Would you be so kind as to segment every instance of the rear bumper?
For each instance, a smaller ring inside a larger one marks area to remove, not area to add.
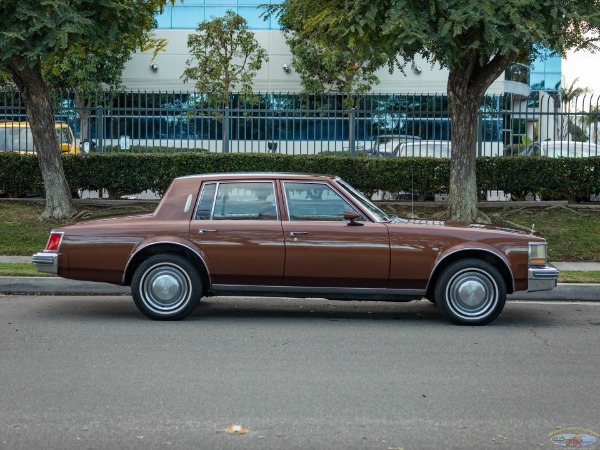
[[[32,255],[32,262],[35,266],[38,272],[47,273],[58,274],[58,253],[40,252]]]
[[[535,267],[530,267],[528,271],[528,287],[527,292],[547,291],[553,289],[557,286],[557,282],[559,274],[559,270],[549,264],[545,266]]]

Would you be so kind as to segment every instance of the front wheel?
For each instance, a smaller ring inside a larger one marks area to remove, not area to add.
[[[473,258],[468,258],[463,260],[459,260],[449,265],[440,276],[435,288],[435,299],[436,305],[445,317],[454,323],[464,325],[485,325],[494,320],[503,310],[506,299],[506,284],[498,269],[486,261]]]
[[[190,261],[178,255],[156,255],[147,259],[137,268],[132,279],[132,295],[137,308],[146,316],[155,320],[177,320],[185,317],[195,310],[199,303],[202,293],[202,283],[199,273]]]

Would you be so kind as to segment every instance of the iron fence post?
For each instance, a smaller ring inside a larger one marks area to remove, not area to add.
[[[229,144],[230,134],[230,111],[229,107],[225,107],[224,110],[223,129],[222,152],[225,153],[229,153],[230,148]]]
[[[356,123],[355,121],[356,117],[356,108],[351,108],[349,115],[349,152],[352,157],[356,156],[355,151],[355,141],[356,135],[355,131]]]
[[[104,152],[104,109],[102,105],[97,108],[97,132],[96,134],[98,142],[97,144],[97,148],[99,152]]]

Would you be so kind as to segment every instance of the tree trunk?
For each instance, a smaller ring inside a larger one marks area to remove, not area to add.
[[[480,106],[486,91],[494,80],[500,76],[514,57],[514,52],[506,55],[497,55],[482,65],[483,57],[475,51],[465,56],[462,60],[451,67],[448,80],[448,94],[450,118],[452,126],[451,170],[449,196],[449,212],[452,220],[474,222],[481,215],[477,208],[476,155],[477,133],[477,123]]]
[[[448,86],[449,108],[452,131],[451,167],[449,197],[450,216],[452,220],[473,222],[478,215],[477,204],[476,163],[477,119],[481,98],[463,86],[452,86],[449,78]]]
[[[46,207],[42,217],[60,219],[74,216],[77,212],[72,202],[71,191],[65,177],[55,129],[54,113],[47,86],[42,76],[40,60],[34,66],[30,67],[19,57],[14,57],[9,60],[7,69],[22,95],[28,116],[38,160],[46,191]]]

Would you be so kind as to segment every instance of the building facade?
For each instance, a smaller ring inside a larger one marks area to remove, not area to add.
[[[276,18],[263,19],[262,15],[266,12],[265,4],[277,1],[269,0],[186,0],[183,4],[179,3],[166,7],[164,12],[157,17],[158,28],[156,32],[157,37],[167,39],[168,43],[165,50],[152,60],[152,52],[136,53],[127,65],[122,79],[126,89],[148,91],[193,91],[193,85],[183,82],[181,76],[189,57],[187,43],[188,35],[194,32],[199,22],[224,15],[227,10],[232,10],[244,17],[259,43],[269,54],[269,62],[264,64],[254,81],[254,92],[301,92],[300,77],[292,70],[288,70],[292,57]],[[377,73],[380,83],[373,86],[373,93],[445,93],[448,74],[446,70],[422,60],[417,59],[412,67],[408,65],[403,75],[398,69],[393,74],[389,73],[387,67],[381,68]],[[496,94],[508,93],[529,96],[529,88],[527,84],[513,81],[501,76],[489,89],[488,94]]]

